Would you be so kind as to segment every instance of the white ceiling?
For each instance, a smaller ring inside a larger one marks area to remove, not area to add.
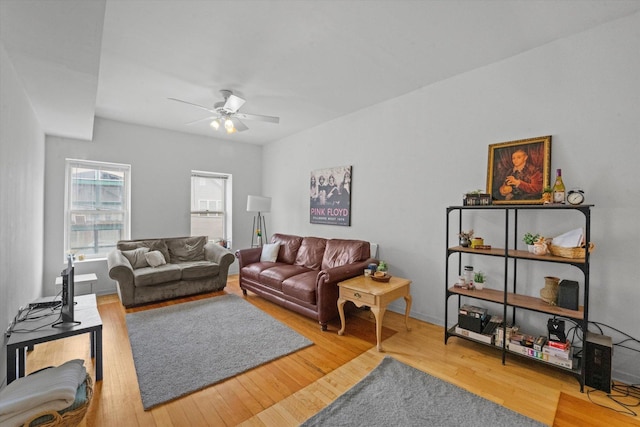
[[[26,89],[46,133],[91,140],[94,116],[237,141],[259,144],[277,140],[363,108],[520,53],[639,11],[639,0],[538,0],[382,1],[262,0],[196,1],[174,0],[0,0],[0,38]],[[249,130],[231,135],[213,131],[206,122],[188,126],[184,124],[207,116],[207,112],[166,99],[172,97],[210,106],[221,99],[221,89],[230,89],[247,100],[240,112],[280,116],[280,124],[246,121]]]

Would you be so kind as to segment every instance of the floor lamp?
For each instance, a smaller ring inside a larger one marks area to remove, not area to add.
[[[265,241],[268,241],[268,236],[266,226],[265,217],[261,214],[265,212],[270,212],[271,204],[271,198],[259,196],[249,195],[247,201],[247,212],[257,212],[257,214],[253,220],[252,236],[251,247],[261,247]],[[257,230],[260,230],[260,236],[258,236]]]

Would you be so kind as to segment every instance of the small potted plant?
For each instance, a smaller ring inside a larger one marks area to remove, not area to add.
[[[472,229],[468,231],[467,232],[463,231],[458,234],[459,238],[459,242],[460,246],[464,247],[468,247],[474,232],[474,230]]]
[[[474,273],[474,288],[479,290],[483,290],[484,284],[486,280],[486,276],[484,272],[479,271]]]
[[[551,204],[553,200],[553,189],[550,187],[545,187],[543,190],[542,196],[543,204]]]
[[[534,245],[536,241],[541,237],[538,233],[535,234],[528,232],[524,235],[523,240],[523,241],[528,247],[528,251],[532,253],[534,252]]]

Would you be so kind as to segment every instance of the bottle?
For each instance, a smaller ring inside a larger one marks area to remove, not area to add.
[[[465,266],[464,269],[464,277],[466,284],[473,283],[474,275],[474,271],[473,266]]]
[[[563,182],[562,177],[561,169],[557,169],[557,174],[555,182],[553,188],[553,203],[565,203],[565,199],[566,195],[565,186]]]

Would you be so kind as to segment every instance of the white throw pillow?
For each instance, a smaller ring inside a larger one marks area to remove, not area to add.
[[[280,245],[278,242],[273,244],[266,244],[262,247],[262,251],[260,261],[263,262],[276,262],[278,254]]]
[[[153,251],[145,253],[145,258],[148,264],[152,267],[158,267],[158,266],[166,264],[166,261],[163,255],[160,251]]]

